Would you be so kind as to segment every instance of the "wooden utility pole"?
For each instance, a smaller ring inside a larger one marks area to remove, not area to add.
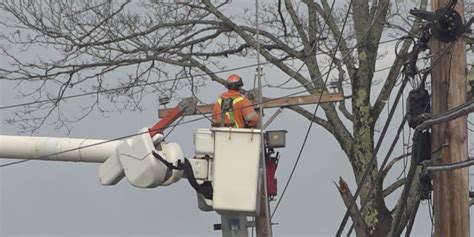
[[[434,188],[434,205],[435,227],[435,236],[440,237],[469,237],[469,201],[468,168],[464,168],[445,171],[434,172],[433,176]],[[465,41],[462,37],[449,49],[451,43],[442,43],[432,36],[432,43],[431,48],[433,55],[443,55],[439,62],[435,62],[437,57],[434,57],[433,62],[437,64],[431,74],[432,80],[432,93],[433,115],[443,112],[462,104],[466,101],[466,62]],[[448,144],[448,146],[442,149],[440,153],[433,155],[433,160],[434,164],[447,164],[466,160],[468,158],[467,151],[467,116],[462,117],[439,125],[432,126],[433,138],[432,149],[436,150],[444,144]],[[432,3],[433,11],[447,5],[450,0],[433,0]],[[458,0],[455,10],[464,17],[464,0]]]

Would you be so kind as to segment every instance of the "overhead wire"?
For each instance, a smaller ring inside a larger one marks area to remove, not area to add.
[[[190,80],[191,86],[191,92],[194,99],[195,99],[202,104],[204,104],[199,98],[196,94],[195,91],[194,80],[194,76],[190,71],[189,73]],[[196,112],[201,115],[212,123],[212,119],[207,116],[206,114],[202,113],[201,112],[197,110]],[[191,67],[190,70],[191,71]]]
[[[40,100],[22,103],[14,104],[10,105],[0,106],[0,110],[8,109],[12,108],[19,107],[36,104],[45,103],[56,103],[61,100],[74,98],[81,97],[89,95],[94,95],[123,90],[133,88],[159,84],[168,82],[172,82],[178,80],[182,80],[189,79],[188,75],[187,76],[179,77],[175,79],[171,79],[153,82],[147,82],[147,83],[131,85],[102,90],[66,96],[59,98]],[[257,64],[250,64],[252,65],[247,65],[239,67],[227,69],[225,70],[217,71],[211,72],[216,74],[228,72],[238,70],[255,67]],[[386,67],[381,69],[376,70],[375,72],[379,72],[387,70],[392,67]],[[195,77],[201,77],[209,75],[204,73],[202,74],[192,75]],[[273,62],[262,62],[261,65],[271,64]],[[330,72],[327,72],[321,75],[324,76]],[[298,93],[304,93],[300,92]]]
[[[319,108],[322,97],[322,92],[317,103],[311,119],[306,133],[304,138],[296,160],[291,171],[283,190],[277,203],[272,213],[271,218],[273,218],[278,209],[282,201],[291,181],[301,157],[302,153],[304,149],[311,130],[314,123],[313,121]],[[338,51],[338,47],[342,39],[344,31],[352,6],[353,1],[351,0],[348,7],[341,30],[336,46],[333,52],[332,59],[330,64],[329,73],[335,61],[335,57]],[[322,89],[326,87],[330,74],[328,73],[324,82]],[[329,14],[332,14],[332,10],[335,2],[334,0]]]
[[[325,75],[326,73],[322,74],[318,77],[314,79],[312,79],[308,81],[304,84],[291,87],[283,87],[283,85],[288,84],[297,74],[304,66],[307,61],[312,55],[310,55],[305,58],[300,66],[297,71],[284,82],[277,85],[269,85],[267,86],[271,88],[288,89],[295,89],[307,86],[317,80],[322,79]],[[342,52],[341,53],[345,51],[348,51],[347,52],[338,63],[339,64],[350,55],[352,54],[353,50],[357,49],[358,47],[370,45],[379,45],[392,42],[399,41],[399,39],[390,39],[392,40],[383,41],[375,44],[371,43],[364,43],[364,44],[359,42],[356,46],[349,48],[345,50],[338,50]],[[317,53],[314,55],[328,55],[325,53]],[[311,49],[314,50],[314,46],[316,46],[318,41],[316,41]]]
[[[341,236],[343,230],[348,220],[350,211],[355,204],[364,184],[370,170],[375,163],[377,155],[389,126],[391,120],[397,107],[399,101],[401,96],[403,95],[403,91],[407,83],[407,77],[404,77],[401,82],[401,85],[398,92],[393,106],[389,114],[378,141],[376,145],[371,158],[368,164],[363,173],[362,178],[358,183],[359,183],[350,203],[346,210],[342,221],[337,231],[336,236]],[[367,202],[370,198],[367,198],[365,203],[362,204],[360,210],[362,213],[363,208]],[[369,190],[368,195],[370,195],[374,186],[375,185],[371,185]],[[387,163],[385,159],[383,163]],[[376,180],[377,180],[381,177],[377,177]],[[405,123],[405,118],[404,120],[402,123]],[[385,158],[388,159],[389,155]],[[397,72],[400,74],[401,71]],[[380,176],[381,172],[378,173]],[[388,1],[386,5],[388,5]],[[397,137],[398,140],[398,134]]]
[[[85,94],[80,95],[76,95],[65,97],[62,98],[71,98],[88,95],[92,94],[103,93],[114,90],[118,90],[126,88],[130,88],[130,86],[122,88],[115,88],[110,90],[106,90],[97,92],[93,92]],[[8,108],[22,106],[27,105],[29,104],[25,103],[24,104],[13,106],[6,106],[0,107],[0,109],[3,109]],[[48,102],[52,100],[46,100],[44,101],[37,101],[33,103],[37,103]],[[29,160],[23,160],[21,161],[13,162],[16,164],[27,161]],[[9,163],[11,164],[1,165],[0,166],[0,167],[4,167],[9,165],[13,165],[13,163]],[[233,70],[238,70],[236,69],[231,69],[227,70],[221,71],[222,72]],[[253,66],[246,66],[248,67],[252,67],[256,65],[251,65]],[[118,139],[112,139],[114,140],[110,140],[110,141],[114,141]],[[78,148],[78,149],[82,149],[86,147],[80,147],[82,148]],[[146,86],[144,85],[135,85],[138,86]],[[191,122],[198,121],[196,120],[192,120]],[[121,137],[121,138],[125,138],[130,136],[126,136],[125,137]],[[303,92],[299,92],[295,94],[298,94]],[[203,74],[203,76],[207,75],[208,74]],[[264,64],[271,63],[269,62],[268,62]],[[135,134],[131,136],[138,135],[136,134]],[[317,109],[319,107],[316,107],[316,111]],[[49,156],[53,155],[52,153],[51,155],[47,155]],[[94,144],[97,145],[101,145],[99,144]],[[214,73],[218,73],[220,72],[216,72]],[[329,74],[327,74],[328,76],[329,78]],[[176,126],[178,125],[173,125]],[[67,152],[69,151],[64,151]]]
[[[436,55],[438,56],[430,66],[428,69],[424,69],[419,71],[419,73],[423,72],[424,75],[423,76],[421,79],[421,84],[418,86],[424,86],[427,76],[439,63],[440,61],[439,59],[443,57],[446,53],[450,52],[450,50],[454,42],[452,42],[445,50],[438,54]],[[363,204],[362,202],[361,211],[362,211],[366,204],[367,204],[368,200],[366,200]],[[373,189],[374,185],[373,184],[370,188],[368,193],[371,193]],[[383,164],[382,164],[380,169],[381,171],[384,167],[384,165],[386,161],[384,160]],[[380,176],[380,170],[378,174],[377,176],[377,180]],[[408,177],[413,178],[413,176],[409,174]],[[438,152],[438,148],[434,153]],[[396,232],[392,232],[392,234],[394,233]]]
[[[384,126],[384,128],[378,140],[371,159],[363,174],[360,184],[357,188],[350,205],[348,207],[341,223],[335,236],[340,236],[347,221],[349,217],[349,213],[351,209],[355,203],[359,195],[363,185],[368,176],[369,171],[375,163],[377,156],[378,150],[379,150],[384,137],[394,113],[404,88],[407,82],[407,78],[402,79],[402,84],[398,93],[396,97],[394,105],[390,114]],[[445,50],[438,54],[439,55],[430,66],[428,69],[421,70],[417,73],[423,72],[424,76],[422,80],[422,84],[423,84],[427,76],[440,61],[440,59],[443,55],[447,53],[454,43],[453,41]],[[361,205],[360,212],[365,207],[369,200],[369,197]],[[370,195],[373,190],[375,184],[370,186],[368,193]],[[381,172],[379,172],[376,178],[377,181],[380,178]],[[383,165],[386,161],[384,158]],[[381,170],[383,170],[383,166],[381,166]]]
[[[13,108],[42,103],[56,103],[61,100],[66,99],[81,97],[89,95],[99,94],[117,91],[138,87],[140,87],[158,84],[169,82],[174,82],[180,80],[188,79],[188,76],[179,77],[174,79],[165,80],[153,82],[149,82],[141,84],[130,85],[108,89],[101,90],[90,92],[82,93],[74,95],[67,96],[63,96],[59,98],[53,98],[22,103],[4,106],[0,106],[0,110]],[[217,74],[222,73],[254,67],[258,64],[253,64],[249,65],[222,70],[212,72],[213,74]],[[378,43],[380,44],[392,42],[398,39],[393,39]],[[275,63],[270,61],[260,63],[260,65],[265,65]],[[198,77],[207,76],[207,73],[201,73],[203,74],[192,75]],[[358,46],[348,49],[350,51],[354,50]],[[312,50],[313,50],[317,43],[314,43]],[[284,59],[280,61],[286,61],[291,59]],[[304,60],[304,62],[308,60],[309,56]],[[291,80],[294,76],[290,77]]]
[[[2,164],[1,163],[0,168],[9,166],[18,164],[23,163],[31,160],[19,160],[21,161],[16,161],[4,164]]]
[[[72,98],[94,94],[103,93],[129,88],[150,85],[167,82],[165,81],[159,81],[155,82],[135,85],[116,88],[93,92],[74,95],[66,96],[60,99],[65,99]],[[14,105],[4,106],[0,107],[0,110],[10,108],[17,107],[39,103],[49,102],[54,101],[58,101],[54,99],[52,100],[35,101],[33,102],[25,103]],[[242,69],[253,67],[256,65],[254,64],[252,65],[248,65],[225,70],[217,71],[213,73],[222,73]],[[17,161],[6,164],[0,165],[0,167],[4,167],[29,161],[31,160],[20,160],[22,161]],[[307,92],[304,90],[281,97],[274,98],[265,102],[282,98],[289,96],[300,94]],[[133,134],[117,138],[111,140],[107,140],[110,142],[122,139],[141,134],[140,132]],[[183,123],[179,123],[172,126],[173,128],[179,125],[190,123],[201,120],[202,118],[198,119],[195,119],[187,121]],[[168,81],[173,81],[181,79],[186,79],[189,77],[182,77],[177,79],[167,80]],[[269,64],[273,62],[265,62],[260,65]],[[198,76],[205,76],[208,74],[199,74]],[[366,33],[367,34],[373,26],[373,24]],[[82,149],[87,147],[80,147],[76,149]],[[57,154],[51,154],[46,156],[51,156]],[[325,74],[329,77],[329,72]],[[100,145],[99,143],[94,145]],[[62,151],[65,152],[70,152],[68,151]],[[352,48],[355,49],[356,47]]]
[[[171,130],[164,135],[163,139],[165,139],[173,132],[175,128],[179,126],[179,125],[184,119],[183,115],[176,123],[174,126],[172,126]]]
[[[184,80],[189,79],[189,76],[183,76],[177,78],[153,82],[149,82],[140,84],[130,85],[119,87],[90,92],[82,93],[74,95],[66,96],[59,98],[41,100],[22,103],[4,106],[0,106],[0,110],[8,109],[18,107],[42,103],[55,102],[65,99],[75,98],[90,95],[99,94],[117,91],[138,87],[140,87],[159,84],[169,82],[173,82],[179,80]],[[248,65],[222,70],[212,72],[213,74],[217,74],[222,73],[238,70],[255,67],[257,65],[255,64]],[[207,73],[192,75],[195,77],[200,77],[207,76]],[[263,65],[270,64],[274,62],[264,62],[260,64]]]
[[[435,226],[434,219],[434,214],[433,216],[434,211],[434,207],[431,197],[428,201],[428,210],[431,223],[431,234],[430,236],[434,237],[434,224]]]
[[[385,123],[370,160],[362,175],[361,179],[358,183],[356,190],[346,211],[342,221],[335,236],[341,236],[342,232],[349,217],[349,213],[352,208],[355,204],[365,182],[372,167],[375,163],[377,155],[384,137],[385,137],[387,131],[391,120],[397,107],[399,101],[406,85],[408,81],[406,78],[402,80],[402,84],[399,89],[393,106],[389,113],[388,117]],[[390,156],[394,146],[399,137],[400,133],[403,128],[406,121],[406,117],[405,115],[399,127],[396,137],[389,150],[389,152],[385,158],[380,169],[379,174],[375,179],[374,183],[377,183],[381,176],[384,166],[388,160]],[[361,213],[365,206],[368,202],[364,201],[359,209]],[[367,194],[371,195],[372,192],[375,185],[371,185]],[[369,200],[370,198],[365,199]]]
[[[146,82],[146,83],[130,85],[100,90],[83,93],[55,98],[40,100],[33,101],[22,103],[14,104],[10,105],[0,106],[0,110],[8,109],[25,106],[36,104],[47,103],[56,103],[62,100],[67,99],[82,97],[84,96],[101,94],[133,88],[153,85],[165,83],[170,82],[174,82],[178,80],[184,80],[189,79],[189,76],[183,76],[178,78],[151,82]],[[214,74],[218,74],[223,73],[250,68],[257,66],[257,64],[251,64],[244,66],[226,69],[212,72]],[[319,79],[328,74],[329,72],[321,74],[321,76],[308,82],[308,84],[313,82],[318,79]],[[393,39],[378,43],[378,45],[391,42],[397,41],[399,39]],[[206,73],[202,73],[191,76],[198,77],[203,77],[209,75]],[[362,46],[364,44],[359,44],[354,47],[346,49],[348,51],[352,51],[358,47]],[[303,84],[295,87],[289,88],[280,88],[282,89],[297,89],[303,87]],[[274,62],[266,61],[268,62],[261,62],[260,65],[274,64]],[[278,86],[271,85],[267,85],[268,87],[273,88],[279,88]],[[283,59],[282,61],[287,61],[291,59]],[[294,75],[288,79],[288,80],[293,79]],[[319,53],[317,55],[321,55],[324,53]],[[307,61],[309,56],[304,60]],[[299,70],[303,69],[301,66]],[[389,67],[382,70],[389,69]]]
[[[258,88],[258,94],[257,99],[259,104],[258,109],[258,125],[260,129],[263,125],[263,103],[262,105],[263,97],[261,72],[262,72],[260,57],[261,56],[260,33],[260,27],[259,20],[260,16],[259,11],[259,1],[255,0],[255,13],[256,35],[256,48],[257,74],[256,76]],[[271,219],[269,215],[270,211],[269,202],[268,204],[267,182],[266,175],[262,174],[263,181],[262,183],[264,192],[263,197],[265,200],[264,210],[265,226],[264,233],[270,231],[270,237],[272,234],[271,223]],[[263,170],[266,170],[265,156],[264,149],[265,151],[264,132],[262,128],[260,130],[260,143],[261,155],[260,163]],[[260,197],[256,202],[261,202]]]
[[[73,150],[70,150],[72,151],[84,148],[91,147],[95,145],[100,145],[104,143],[116,141],[139,135],[146,133],[147,132],[141,132],[139,133],[135,133],[120,137],[115,138],[107,141],[104,141],[103,143],[93,144],[90,145],[86,147],[80,147]],[[260,102],[263,104],[273,101],[288,97],[295,96],[300,94],[307,93],[307,91],[306,90],[302,90],[300,91],[294,92],[286,95],[269,99],[265,99],[267,100]],[[172,125],[165,127],[163,129],[170,128],[175,126],[179,126],[195,122],[206,119],[205,117],[201,117],[199,118],[193,119],[182,122],[179,124]],[[70,151],[68,149],[68,151],[64,151],[59,153],[55,153],[44,156],[45,157],[47,157],[68,152]],[[259,103],[254,103],[253,105],[249,105],[249,106],[253,106],[261,104]],[[16,163],[20,163],[25,162],[30,160],[24,160],[26,161],[18,162],[14,162]],[[6,164],[3,166],[7,166],[10,164]]]

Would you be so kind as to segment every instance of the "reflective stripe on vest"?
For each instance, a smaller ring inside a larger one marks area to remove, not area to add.
[[[239,97],[237,97],[233,99],[233,105],[234,105],[239,102],[243,100],[245,98],[241,96]],[[217,102],[218,102],[220,106],[222,102],[222,98],[218,98]]]
[[[247,122],[251,120],[254,116],[257,116],[257,113],[254,111],[252,111],[252,112],[248,114],[245,116],[244,117],[245,121]]]
[[[232,125],[237,128],[241,128],[245,127],[237,123],[234,118],[233,107],[232,108],[232,116],[229,111],[225,113],[226,116],[232,124],[232,120],[234,120]],[[232,104],[233,106],[238,103],[244,100],[244,97],[240,96],[240,97],[233,98],[233,102]],[[220,96],[217,101],[220,106],[222,106],[222,102],[223,100]],[[223,113],[222,110],[221,108],[221,113]],[[221,122],[222,124],[222,121]]]

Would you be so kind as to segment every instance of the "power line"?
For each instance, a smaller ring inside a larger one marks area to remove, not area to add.
[[[409,79],[404,78],[400,87],[393,106],[390,112],[382,130],[380,137],[373,152],[372,156],[362,176],[362,179],[358,183],[358,185],[351,202],[345,213],[345,214],[336,234],[336,236],[340,236],[342,233],[349,217],[350,211],[355,204],[356,201],[368,176],[370,170],[375,163],[378,151],[380,149],[381,145],[389,126],[391,120],[397,107],[397,105],[400,99],[404,89]],[[369,196],[371,192],[369,190],[368,194]],[[403,123],[406,121],[404,119]],[[375,186],[372,185],[371,188]],[[369,199],[371,198],[367,198],[367,200]],[[374,182],[377,183],[377,181]]]
[[[0,106],[0,110],[18,107],[24,106],[41,103],[46,103],[51,102],[56,103],[63,99],[67,99],[80,97],[95,94],[99,94],[127,89],[152,85],[175,81],[180,80],[189,79],[189,76],[184,76],[173,79],[163,80],[164,81],[149,82],[141,84],[123,86],[110,89],[101,90],[93,92],[90,92],[67,96],[65,96],[58,98],[50,99],[35,101],[27,102],[19,104]],[[211,73],[216,74],[223,73],[238,70],[249,68],[257,66],[257,64],[250,64],[252,65],[248,65],[222,70],[213,72]],[[201,73],[203,74],[192,75],[198,77],[207,76],[207,73]],[[263,65],[270,64],[274,62],[264,62],[260,64]],[[289,59],[285,59],[284,61]]]
[[[305,64],[309,59],[312,56],[311,53],[303,60],[302,64],[293,75],[288,78],[285,82],[281,83],[277,86],[268,86],[271,87],[281,88],[281,86],[286,84],[298,74],[301,70]],[[321,33],[324,33],[325,28],[327,24],[327,18],[332,14],[333,8],[335,4],[335,0],[333,0],[333,2],[330,8],[330,10],[325,20],[324,19],[324,24],[322,28]],[[319,42],[319,40],[315,40],[310,50],[310,52],[313,52],[318,44]],[[314,56],[318,55],[317,52]],[[317,37],[320,38],[322,37]],[[336,50],[337,52],[337,47]]]
[[[296,74],[301,70],[311,55],[307,57],[306,58],[298,69],[296,73],[295,73],[289,78],[284,82],[277,85],[269,85],[268,87],[272,88],[287,89],[295,89],[303,87],[310,84],[319,79],[322,79],[325,75],[325,74],[331,72],[329,71],[324,74],[323,74],[317,78],[311,80],[302,85],[300,85],[292,87],[284,87],[282,86],[286,84],[293,79]],[[385,41],[384,41],[374,44],[375,43],[370,43],[360,44],[360,42],[355,46],[351,48],[347,48],[346,50],[338,50],[342,52],[346,51],[348,52],[344,55],[343,55],[340,63],[350,55],[351,55],[352,51],[358,48],[358,47],[372,45],[379,45],[392,42],[399,41],[399,39],[393,39]],[[314,55],[326,55],[326,53],[318,53]],[[369,28],[369,32],[373,26]]]
[[[163,80],[164,81],[149,82],[141,84],[131,85],[102,90],[96,91],[67,96],[64,96],[60,98],[41,100],[3,106],[0,106],[0,110],[8,109],[13,108],[36,104],[45,103],[56,103],[64,99],[68,99],[86,96],[89,95],[100,94],[105,93],[138,87],[140,87],[158,84],[180,80],[189,79],[189,77],[201,77],[209,75],[204,73],[202,74],[193,75],[187,76],[179,77],[175,79]],[[228,72],[238,70],[249,68],[257,66],[257,64],[250,64],[252,65],[247,65],[239,67],[219,71],[211,72],[216,74]],[[392,67],[384,67],[386,68],[379,69],[373,72],[379,72],[387,70]],[[262,65],[272,64],[274,62],[264,62],[259,64]],[[327,72],[323,74],[322,73],[321,77],[326,75],[330,72]],[[194,91],[192,92],[195,97]],[[297,94],[302,93],[301,91]],[[300,88],[300,86],[296,88]],[[286,60],[281,60],[284,61]]]
[[[53,153],[36,157],[35,156],[35,160],[41,160],[51,156],[54,156],[69,152],[96,146],[116,141],[118,141],[133,137],[135,136],[144,134],[149,133],[154,131],[153,129],[149,129],[146,131],[140,132],[127,135],[95,143],[79,147]],[[174,125],[167,126],[163,128],[159,128],[155,130],[170,128],[174,129],[174,127],[188,123],[194,122],[197,121],[205,119],[203,118],[197,118],[199,119],[190,120],[182,123],[178,123]],[[33,160],[34,159],[29,159],[31,160],[25,160],[17,161],[1,165],[0,164],[0,168],[21,163],[22,163]]]
[[[351,209],[355,203],[359,195],[363,185],[368,176],[369,171],[375,163],[377,156],[377,154],[380,148],[386,132],[389,126],[390,122],[392,118],[404,89],[408,81],[408,78],[404,78],[402,81],[402,84],[396,97],[394,105],[384,126],[383,130],[374,150],[372,157],[368,165],[364,171],[363,176],[357,188],[351,203],[347,209],[338,230],[336,236],[340,236],[346,224],[349,217],[349,213]],[[449,46],[447,49],[440,53],[438,58],[434,62],[427,70],[423,70],[425,76],[424,76],[422,80],[422,85],[426,78],[426,77],[431,71],[434,67],[436,65],[440,62],[439,58],[441,58],[444,54],[448,52]],[[368,203],[369,199],[368,197],[363,204],[362,202],[360,212],[363,208]],[[373,188],[376,183],[372,184],[369,189],[368,195],[371,195]],[[381,173],[379,172],[376,178],[377,181],[380,177]],[[387,163],[385,159],[383,163]],[[380,169],[383,170],[383,165]]]
[[[300,149],[296,160],[293,166],[292,170],[279,199],[275,207],[271,216],[273,218],[280,204],[283,199],[287,189],[288,188],[294,174],[297,166],[300,160],[302,153],[304,149],[311,130],[314,123],[313,121],[319,108],[322,97],[322,92],[318,101],[318,102],[312,115],[312,119],[310,121],[309,126],[306,133],[302,144]],[[348,7],[341,30],[335,49],[331,58],[332,58],[330,65],[329,71],[331,71],[335,60],[335,56],[338,50],[338,47],[342,39],[343,33],[346,26],[347,21],[349,17],[350,10],[352,7],[352,0],[351,0]],[[328,73],[323,85],[324,89],[329,79],[329,73]],[[333,7],[335,2],[333,1]]]
[[[0,165],[0,168],[9,166],[22,163],[23,163],[31,160],[21,160],[19,161],[11,162],[9,163]]]
[[[143,134],[148,133],[146,132],[142,132],[138,133],[135,133],[119,137],[94,144],[69,150],[51,154],[39,157],[38,159],[46,158],[47,157],[56,155],[85,148],[103,144],[106,143],[124,139]],[[287,97],[298,95],[303,93],[307,93],[306,89],[298,92],[291,93],[283,96],[265,100],[265,101],[261,102],[262,104],[267,103],[271,101],[278,100]],[[165,129],[183,125],[195,122],[206,119],[208,119],[206,116],[194,119],[179,123],[179,124],[172,125],[161,128],[161,129]],[[20,162],[19,161],[1,165],[0,167],[8,166],[13,164],[22,163],[31,160],[23,160]],[[253,106],[258,105],[261,103],[257,103],[248,106]],[[152,131],[154,130],[149,130]]]
[[[149,82],[141,84],[130,85],[108,89],[100,90],[92,92],[81,93],[76,95],[64,96],[57,98],[48,99],[28,102],[4,106],[0,106],[0,110],[8,109],[13,108],[36,104],[45,103],[56,103],[64,99],[68,99],[80,97],[97,94],[101,94],[111,92],[138,87],[148,86],[153,85],[180,80],[189,79],[189,76],[183,76],[174,79],[162,80],[164,81]],[[259,65],[257,64],[252,64],[248,65],[212,72],[214,74],[218,74],[238,70],[254,67]],[[393,42],[399,39],[393,39],[392,40],[382,41],[376,45]],[[199,77],[208,76],[207,72],[202,74],[190,75],[191,76]],[[352,51],[362,45],[356,45],[355,47],[349,48],[348,47],[347,51]],[[300,71],[304,65],[304,63],[308,60],[310,56],[308,56],[303,62],[303,64],[296,73]],[[274,62],[268,62],[259,63],[262,65],[273,64]],[[280,88],[283,89],[296,89],[304,86],[298,86],[293,88]],[[286,81],[293,79],[295,75],[293,75]],[[321,78],[328,73],[324,73],[318,78]],[[279,61],[287,61],[291,59],[283,59]],[[268,85],[270,88],[279,86]],[[322,55],[326,53],[320,53],[315,55]],[[308,82],[308,84],[312,82],[317,79],[315,79]],[[316,46],[316,43],[313,45]],[[314,50],[314,47],[311,49]],[[371,43],[367,43],[368,45]]]

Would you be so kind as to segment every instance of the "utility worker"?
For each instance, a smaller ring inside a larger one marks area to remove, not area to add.
[[[213,127],[223,127],[246,128],[256,128],[258,121],[258,116],[250,100],[240,93],[240,90],[243,85],[241,77],[235,74],[231,74],[228,78],[226,84],[228,91],[222,94],[214,105],[213,112]]]

